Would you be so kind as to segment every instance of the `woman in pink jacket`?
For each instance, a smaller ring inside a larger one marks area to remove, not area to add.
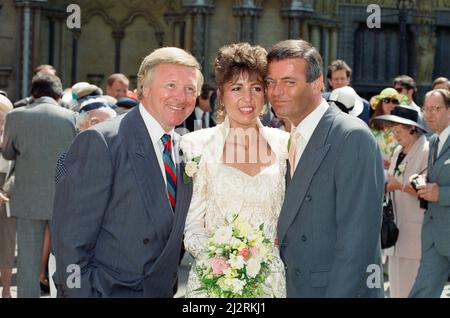
[[[424,214],[424,210],[420,206],[416,192],[409,183],[409,177],[416,173],[421,174],[425,172],[427,166],[429,145],[425,135],[426,129],[418,124],[418,115],[417,111],[406,106],[396,106],[390,115],[379,116],[375,119],[389,122],[395,138],[399,145],[394,152],[388,172],[388,177],[386,189],[393,201],[394,214],[399,231],[399,236],[395,246],[385,253],[389,256],[389,272],[390,294],[391,298],[407,298],[412,287],[418,271],[421,254],[421,230]]]

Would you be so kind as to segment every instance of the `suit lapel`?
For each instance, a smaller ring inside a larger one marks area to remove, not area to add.
[[[330,107],[319,122],[301,157],[293,176],[289,183],[280,216],[278,226],[278,237],[281,243],[290,225],[291,225],[299,211],[312,180],[317,170],[328,152],[330,145],[326,143],[329,131],[336,115],[336,111],[334,107]]]
[[[445,160],[448,159],[448,155],[445,154],[449,151],[450,151],[450,137],[448,138],[447,139],[435,161],[433,165],[432,160],[432,153],[434,149],[437,138],[436,134],[433,140],[433,145],[430,150],[429,163],[430,168],[429,169],[429,173],[432,180],[436,180],[438,178],[441,169],[444,165]]]
[[[129,155],[131,159],[131,163],[137,182],[139,190],[143,199],[146,210],[155,227],[160,229],[163,233],[163,237],[167,238],[171,229],[163,226],[169,217],[173,222],[173,213],[166,192],[166,187],[152,142],[143,120],[139,112],[139,108],[137,107],[128,113],[131,117],[129,122],[133,124],[132,127],[128,127],[131,131],[133,138],[128,139],[129,145]]]
[[[290,169],[290,165],[289,160],[286,160],[286,165],[285,182],[285,189],[287,190],[289,185],[291,181]]]

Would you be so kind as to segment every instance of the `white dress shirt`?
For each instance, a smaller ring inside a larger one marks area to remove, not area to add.
[[[295,129],[300,135],[299,139],[297,141],[296,146],[296,150],[295,163],[297,168],[300,159],[311,137],[319,122],[329,107],[329,105],[323,97],[320,105],[312,112],[306,117],[300,123]]]
[[[197,122],[195,123],[200,123],[200,127],[196,127],[194,123],[194,131],[198,129],[201,129],[202,121],[202,117],[205,112],[199,107],[195,107],[194,112],[195,110],[195,115]],[[210,114],[209,112],[206,112],[205,117],[205,128],[209,128]]]
[[[161,139],[164,134],[170,134],[172,141],[172,160],[174,160],[175,167],[179,159],[177,150],[179,146],[180,137],[173,129],[169,132],[165,132],[164,130],[155,118],[146,110],[142,104],[139,104],[139,110],[141,115],[143,119],[152,142],[160,167],[162,175],[166,184],[167,184],[166,176],[165,171],[163,160],[163,156],[164,146]]]
[[[437,156],[439,156],[440,153],[450,134],[450,126],[449,124],[439,135],[439,140]]]

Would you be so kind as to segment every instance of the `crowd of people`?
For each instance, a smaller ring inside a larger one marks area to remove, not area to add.
[[[1,146],[0,169],[0,269],[3,299],[11,297],[10,286],[17,243],[17,297],[22,298],[40,297],[42,290],[58,297],[173,297],[176,288],[178,263],[185,250],[195,258],[188,280],[186,297],[210,297],[201,287],[196,265],[207,259],[209,238],[216,228],[226,223],[232,213],[237,213],[254,227],[265,224],[265,235],[270,238],[273,255],[263,297],[384,297],[384,287],[367,284],[372,264],[381,268],[378,279],[383,282],[383,263],[387,266],[391,297],[439,297],[450,273],[450,81],[444,77],[436,78],[420,107],[413,101],[417,90],[414,79],[406,75],[398,76],[369,101],[361,97],[351,86],[352,69],[342,60],[332,61],[326,74],[329,91],[325,92],[323,63],[320,54],[310,43],[302,40],[287,40],[275,44],[269,51],[257,45],[237,43],[221,47],[214,62],[215,84],[205,83],[198,61],[189,52],[173,47],[160,48],[145,57],[138,72],[137,89],[131,90],[129,78],[119,72],[108,77],[104,94],[102,88],[87,82],[79,82],[64,90],[53,65],[37,66],[31,85],[31,96],[12,103],[5,92],[0,92],[0,126]],[[391,202],[400,236],[393,247],[381,250],[380,239],[383,205]],[[78,268],[77,282],[70,284],[73,267]]]

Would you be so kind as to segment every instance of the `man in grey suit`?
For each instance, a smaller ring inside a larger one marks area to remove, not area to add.
[[[423,223],[421,236],[422,254],[418,273],[409,297],[417,297],[426,298],[431,297],[438,298],[442,293],[445,284],[450,272],[450,137],[450,91],[443,89],[435,89],[426,94],[423,108],[424,116],[429,128],[435,132],[430,141],[430,148],[428,164],[428,175],[423,180],[428,179],[425,185],[417,185],[418,194],[421,199],[428,201]]]
[[[62,108],[57,101],[62,95],[62,87],[60,79],[54,75],[43,74],[34,76],[31,86],[31,92],[34,102],[30,105],[16,109],[7,114],[2,151],[3,157],[8,160],[15,160],[15,185],[10,197],[10,203],[11,215],[17,218],[18,269],[17,280],[17,297],[40,297],[39,272],[45,225],[52,217],[52,212],[54,192],[54,175],[56,162],[60,154],[69,147],[75,135],[75,115],[72,111]]]
[[[268,53],[268,97],[278,116],[291,122],[293,127],[289,144],[289,159],[288,180],[291,175],[278,224],[278,238],[281,256],[286,268],[287,297],[383,297],[383,287],[379,238],[382,218],[382,201],[384,189],[384,178],[381,156],[375,140],[367,126],[360,120],[328,105],[321,95],[323,80],[321,55],[308,42],[301,40],[287,40],[276,44]]]
[[[138,73],[138,94],[141,104],[130,111],[107,122],[100,123],[80,133],[76,138],[65,158],[66,173],[57,185],[52,226],[52,241],[56,264],[55,280],[59,297],[173,297],[173,288],[176,280],[185,220],[192,194],[192,183],[183,183],[183,168],[178,159],[179,136],[174,131],[174,127],[184,121],[192,112],[203,81],[198,61],[183,49],[166,47],[155,50],[143,60]]]

